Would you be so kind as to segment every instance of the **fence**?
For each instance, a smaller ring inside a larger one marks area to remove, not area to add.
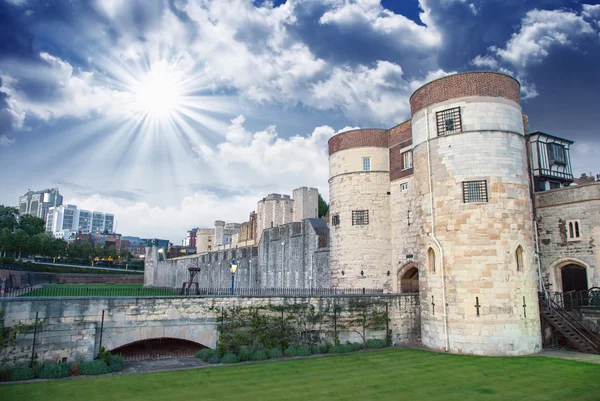
[[[587,290],[564,292],[546,292],[545,296],[564,309],[568,311],[577,310],[583,307],[600,308],[600,289],[596,288],[591,288],[593,289]]]
[[[182,291],[181,289],[169,287],[159,287],[109,286],[83,286],[77,285],[73,286],[38,285],[30,287],[4,290],[3,297],[105,297],[165,296],[288,296],[321,296],[344,295],[379,295],[384,294],[384,289],[352,288],[236,288],[232,294],[231,288],[201,288]]]

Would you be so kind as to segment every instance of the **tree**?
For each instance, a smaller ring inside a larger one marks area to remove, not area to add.
[[[126,262],[130,261],[128,260],[133,257],[133,256],[130,251],[126,249],[122,249],[119,254],[119,258],[120,256],[121,260],[125,260]]]
[[[28,254],[29,246],[29,242],[30,236],[23,230],[19,228],[12,234],[13,239],[12,244],[11,250],[18,253],[20,259],[22,254]]]
[[[117,252],[115,247],[114,246],[110,246],[109,248],[105,250],[105,256],[111,258],[112,260],[116,260],[117,256]]]
[[[17,224],[18,220],[17,221],[19,212],[17,207],[8,207],[0,204],[0,229],[4,228],[8,228],[12,232]]]
[[[35,235],[34,235],[29,238],[28,247],[30,253],[34,255],[38,255],[42,254],[43,250],[43,237],[45,237],[45,234],[40,233]]]
[[[328,209],[328,205],[322,197],[320,193],[318,196],[318,217],[320,218],[324,217],[327,213]]]
[[[84,242],[80,244],[80,250],[82,259],[84,260],[86,264],[90,262],[90,259],[94,258],[93,257],[93,252],[94,250],[89,242]]]
[[[100,243],[98,243],[94,246],[92,254],[94,258],[98,258],[100,259],[105,257],[105,251],[103,247]]]
[[[7,252],[11,251],[12,247],[12,243],[13,239],[12,234],[12,229],[5,228],[1,228],[3,229],[0,229],[0,251],[2,255],[6,256]]]
[[[45,232],[45,223],[43,219],[26,214],[19,217],[19,228],[23,229],[25,232],[31,236]]]

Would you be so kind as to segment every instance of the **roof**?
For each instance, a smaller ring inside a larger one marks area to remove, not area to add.
[[[318,218],[309,218],[305,220],[307,220],[310,222],[313,228],[317,235],[328,235],[329,233],[329,229],[324,219]]]
[[[550,138],[566,142],[570,144],[572,144],[575,142],[570,140],[553,135],[540,131],[537,131],[527,134],[527,136],[539,135],[543,135]]]

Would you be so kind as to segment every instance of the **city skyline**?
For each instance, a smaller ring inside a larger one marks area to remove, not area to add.
[[[598,171],[599,144],[595,118],[600,73],[595,66],[600,58],[600,5],[568,1],[501,2],[463,1],[333,1],[208,3],[180,1],[139,2],[105,1],[51,4],[29,0],[0,0],[0,34],[7,38],[0,47],[0,168],[11,173],[3,179],[0,204],[14,205],[27,189],[59,186],[67,201],[87,210],[99,210],[119,216],[119,231],[126,235],[167,238],[178,245],[191,227],[212,227],[215,220],[244,222],[259,200],[271,192],[289,194],[296,186],[314,186],[328,198],[326,140],[347,128],[390,127],[409,119],[408,96],[422,84],[450,73],[489,69],[517,76],[522,85],[523,111],[529,115],[530,131],[539,130],[575,141],[571,155],[574,175]]]

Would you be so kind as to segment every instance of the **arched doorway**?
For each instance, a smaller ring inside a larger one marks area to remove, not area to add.
[[[400,278],[399,276],[400,290],[401,293],[412,293],[419,292],[418,269],[413,266],[404,272]]]
[[[587,272],[585,267],[579,265],[573,264],[568,264],[561,268],[562,289],[563,293],[574,291],[580,291],[588,289],[588,285]]]

